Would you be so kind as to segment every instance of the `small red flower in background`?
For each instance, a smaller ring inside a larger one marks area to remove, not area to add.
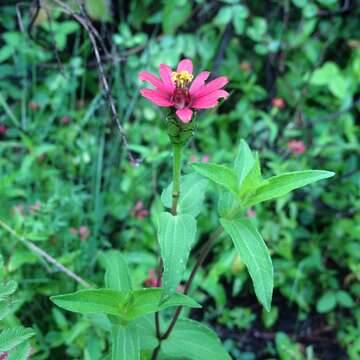
[[[90,231],[88,227],[86,226],[80,226],[78,229],[73,227],[72,227],[69,229],[70,233],[74,236],[79,236],[81,241],[85,241],[89,236],[90,235]]]
[[[244,71],[245,72],[250,72],[252,69],[252,67],[250,63],[245,61],[244,61],[240,63],[240,70]]]
[[[148,216],[149,216],[149,212],[145,207],[144,209],[144,205],[142,201],[137,201],[134,208],[133,208],[132,212],[133,216],[137,219],[143,219]]]
[[[190,122],[193,115],[193,109],[206,109],[216,107],[220,98],[227,98],[230,94],[222,89],[228,82],[227,77],[223,76],[215,79],[206,84],[205,83],[209,76],[210,72],[205,71],[196,76],[194,81],[192,60],[187,59],[180,61],[175,72],[167,65],[161,64],[159,68],[160,79],[151,73],[145,71],[139,72],[139,80],[148,82],[156,88],[152,89],[145,88],[140,91],[143,96],[160,107],[170,107],[174,109],[178,118],[184,123]]]
[[[1,353],[0,356],[0,360],[6,360],[8,358],[8,354],[6,351],[5,353]]]
[[[34,102],[29,102],[28,104],[28,108],[32,110],[38,110],[40,108],[39,104],[38,104]]]
[[[5,125],[0,124],[0,136],[5,136],[5,135],[7,131],[7,127],[6,129]]]
[[[90,231],[88,227],[84,226],[80,226],[78,231],[80,236],[80,240],[83,241],[84,241],[89,237],[90,233]]]
[[[190,161],[193,162],[198,162],[200,161],[196,155],[193,155],[190,157]],[[208,155],[204,155],[201,160],[201,162],[205,163],[209,162],[209,157]]]
[[[71,121],[70,117],[68,116],[64,116],[60,119],[60,123],[63,125],[68,125]]]
[[[149,269],[148,273],[148,277],[144,280],[144,286],[147,287],[158,287],[162,285],[160,284],[158,284],[158,282],[156,274],[155,269]],[[184,286],[180,284],[177,289],[177,292],[183,292],[184,290]]]
[[[248,208],[246,212],[246,215],[250,218],[252,218],[256,216],[256,213],[252,208]]]
[[[303,142],[304,141],[298,140],[292,140],[287,143],[288,150],[289,149],[292,153],[297,154],[302,154],[305,152],[306,148]]]
[[[277,108],[282,109],[285,107],[285,103],[284,99],[280,98],[275,98],[273,99],[272,100],[272,106]]]
[[[148,272],[149,275],[148,278],[145,279],[144,284],[145,287],[158,287],[158,283],[155,271],[154,269],[150,269]]]
[[[41,208],[41,203],[38,199],[33,205],[29,205],[29,209],[30,213],[33,213],[40,210]]]

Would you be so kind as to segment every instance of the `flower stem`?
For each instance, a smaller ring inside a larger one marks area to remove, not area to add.
[[[174,145],[173,143],[173,181],[172,202],[172,207],[171,212],[174,217],[177,213],[177,206],[180,195],[180,178],[181,174],[182,154],[183,146],[184,145],[175,143]]]
[[[182,156],[183,144],[177,143],[173,143],[173,182],[172,201],[172,205],[171,212],[174,217],[177,213],[177,206],[180,195],[180,180],[181,174]],[[160,313],[156,311],[155,315],[155,319],[156,335],[159,341],[159,345],[155,348],[152,355],[152,359],[156,360],[160,349],[161,341],[163,337],[161,334],[160,323]],[[157,277],[158,279],[158,286],[161,286],[162,268],[162,263],[161,258],[159,264],[159,269]]]

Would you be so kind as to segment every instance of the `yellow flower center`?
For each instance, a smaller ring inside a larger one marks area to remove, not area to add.
[[[187,86],[193,79],[193,75],[189,73],[189,72],[185,70],[186,71],[176,72],[172,72],[172,76],[171,74],[172,79],[175,83],[177,87],[183,88]]]

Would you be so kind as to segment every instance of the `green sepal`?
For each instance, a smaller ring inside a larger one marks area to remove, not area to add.
[[[195,128],[195,123],[194,119],[188,123],[184,123],[179,120],[175,114],[169,114],[166,118],[166,129],[172,144],[176,144],[185,145],[190,139],[193,136]]]

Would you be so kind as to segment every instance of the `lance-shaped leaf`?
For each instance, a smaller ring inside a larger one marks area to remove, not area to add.
[[[193,163],[192,165],[194,169],[198,174],[207,178],[219,185],[222,186],[236,195],[238,194],[239,186],[239,180],[237,175],[235,171],[227,166],[214,164],[215,163]]]
[[[318,170],[307,170],[305,171],[299,171],[287,173],[269,178],[264,185],[259,186],[252,195],[243,201],[243,206],[247,207],[250,206],[285,195],[291,191],[317,181],[328,178],[333,176],[335,174],[333,172]]]
[[[162,342],[160,355],[162,359],[173,358],[183,358],[195,360],[208,360],[212,359],[225,360],[230,360],[231,358],[222,345],[216,334],[211,329],[200,323],[192,320],[184,319],[177,320],[177,322],[173,331],[168,339]]]
[[[225,219],[220,219],[221,223],[224,228],[226,233],[230,236],[242,260],[246,265],[254,285],[255,292],[261,304],[262,304],[268,312],[271,306],[271,301],[273,289],[273,268],[270,256],[267,248],[261,236],[255,227],[249,219],[235,219],[231,220]]]
[[[160,245],[161,257],[162,255],[164,269],[163,276],[163,285],[164,289],[163,300],[168,299],[171,295],[175,293],[178,286],[182,278],[186,265],[191,247],[194,242],[196,233],[196,221],[194,217],[187,214],[179,214],[175,216],[167,212],[163,212],[160,216],[159,222],[158,237]]]
[[[259,186],[265,185],[268,182],[262,178],[261,171],[260,161],[258,153],[257,152],[254,161],[253,166],[248,173],[244,179],[240,188],[239,195],[243,200],[244,196],[247,198],[248,197],[256,191]]]
[[[133,320],[146,314],[156,312],[164,309],[168,307],[178,306],[201,307],[196,301],[185,295],[177,293],[172,296],[167,300],[159,304],[162,297],[163,289],[159,288],[154,288],[150,289],[143,289],[126,292],[121,292],[109,289],[86,289],[70,294],[54,296],[50,298],[56,305],[70,311],[85,314],[101,313],[118,316],[124,322],[128,322]]]
[[[255,160],[253,155],[247,143],[242,139],[241,140],[238,149],[238,150],[234,163],[234,169],[239,179],[239,185],[241,186],[242,183],[253,167],[254,165]]]
[[[132,323],[126,326],[113,326],[112,333],[112,355],[111,360],[140,360],[140,346],[138,330],[135,324]]]
[[[178,203],[177,212],[180,214],[187,214],[191,215],[195,217],[199,214],[202,208],[203,203],[205,196],[205,192],[207,188],[208,182],[207,180],[194,173],[192,173],[181,177],[180,193],[180,197]],[[171,183],[164,191],[161,196],[161,200],[164,206],[168,208],[172,208],[172,191],[173,183]]]
[[[113,250],[107,252],[103,254],[106,264],[105,283],[107,288],[108,288],[122,292],[126,292],[132,289],[128,266],[125,260],[119,251]]]
[[[218,192],[219,197],[218,200],[218,205],[217,210],[220,217],[225,217],[223,218],[231,217],[234,210],[240,206],[240,202],[238,198],[232,193],[225,189],[220,188]]]

